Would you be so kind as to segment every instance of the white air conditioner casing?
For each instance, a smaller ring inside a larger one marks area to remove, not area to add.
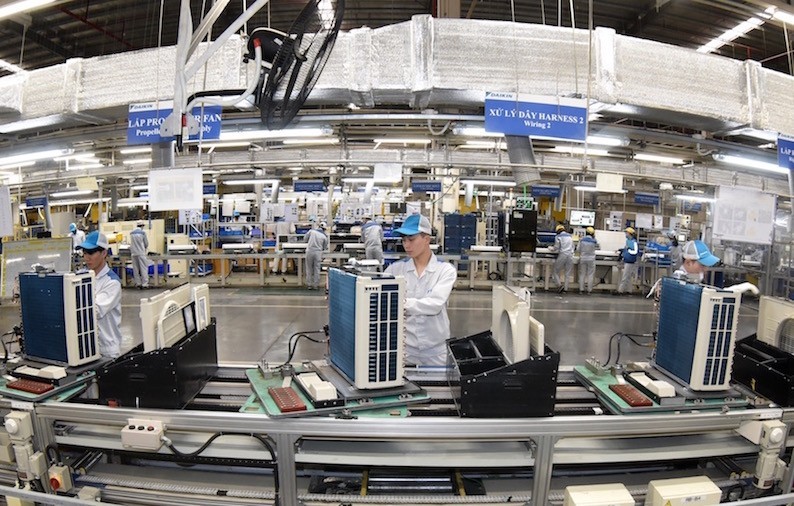
[[[759,302],[759,310],[757,330],[757,339],[770,345],[779,348],[788,353],[794,354],[794,301],[776,297],[762,296]]]

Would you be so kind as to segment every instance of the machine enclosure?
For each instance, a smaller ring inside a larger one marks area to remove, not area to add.
[[[543,355],[535,356],[510,364],[489,331],[466,337],[447,340],[451,364],[450,383],[460,381],[460,399],[458,407],[461,416],[479,418],[538,417],[554,416],[556,395],[556,382],[560,356],[546,347]]]
[[[173,346],[146,353],[132,352],[123,355],[97,371],[97,379],[101,401],[114,402],[120,406],[131,407],[173,409],[180,409],[190,402],[217,371],[216,325],[214,317],[207,328],[186,337]]]
[[[781,406],[794,406],[794,355],[786,352],[759,340],[753,335],[738,341],[734,356],[733,375],[734,379]]]

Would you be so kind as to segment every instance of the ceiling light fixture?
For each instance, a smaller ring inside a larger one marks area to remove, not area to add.
[[[560,153],[577,154],[585,154],[593,156],[609,156],[609,151],[602,149],[587,149],[586,152],[584,147],[574,146],[563,146],[559,145],[553,147],[552,151]]]
[[[17,166],[22,163],[50,159],[72,153],[74,151],[70,149],[55,149],[51,150],[47,150],[3,157],[2,161],[5,166]]]
[[[458,148],[467,149],[472,149],[487,150],[498,149],[505,150],[507,149],[506,145],[503,141],[499,140],[484,141],[474,140],[468,140],[465,144],[459,145]]]
[[[285,145],[334,145],[340,142],[338,138],[333,138],[323,139],[319,138],[317,139],[285,139],[281,142]]]
[[[93,194],[93,190],[77,190],[67,190],[55,192],[51,193],[50,196],[56,198],[66,197],[70,197]]]
[[[221,131],[219,141],[235,141],[252,140],[250,141],[273,139],[320,137],[331,135],[334,131],[330,128],[305,128],[301,129],[263,130]]]
[[[472,184],[476,186],[482,186],[505,187],[515,187],[516,185],[515,181],[499,180],[475,179],[471,179],[467,180],[460,180],[461,184]]]
[[[120,154],[125,155],[138,154],[151,153],[152,148],[148,146],[144,147],[131,147],[123,148],[119,150]]]
[[[92,169],[104,168],[104,165],[101,163],[83,163],[79,164],[66,166],[66,170],[69,171],[85,170]]]
[[[741,167],[754,169],[778,174],[787,175],[790,173],[790,169],[782,167],[775,163],[732,155],[728,155],[720,153],[712,154],[713,159],[716,161]]]
[[[578,191],[585,192],[597,192],[599,191],[597,187],[593,186],[578,185],[573,187],[573,189]],[[622,193],[624,194],[629,192],[624,189],[619,191],[605,191],[605,193]]]
[[[794,14],[780,10],[778,7],[772,6],[766,9],[765,13],[771,15],[775,19],[789,25],[794,25]]]
[[[720,35],[706,44],[698,48],[696,51],[702,53],[711,53],[736,39],[745,35],[751,31],[763,25],[765,21],[759,17],[754,16],[740,23],[736,26]],[[759,15],[767,18],[772,14],[767,11],[766,15]]]
[[[135,165],[148,164],[152,162],[152,158],[135,158],[131,159],[126,159],[121,162],[125,165]]]
[[[427,138],[376,138],[372,140],[377,144],[415,144],[426,145],[432,143],[431,139]]]
[[[714,198],[691,195],[675,195],[674,197],[679,200],[694,202],[714,202],[717,200]]]
[[[13,164],[6,164],[0,165],[0,170],[23,168],[27,167],[34,166],[36,162],[34,159],[30,161]]]
[[[227,142],[206,142],[200,145],[201,148],[208,150],[218,148],[235,148],[246,147],[246,148],[251,146],[251,142],[247,141],[231,141]]]
[[[45,6],[54,2],[56,0],[19,0],[19,1],[8,3],[0,8],[0,19],[4,19],[16,14],[28,11]]]
[[[637,160],[671,164],[676,165],[682,165],[686,162],[683,159],[674,157],[644,153],[638,153],[634,155],[634,159]]]
[[[243,185],[253,185],[258,184],[269,185],[273,185],[279,181],[276,179],[237,179],[233,180],[227,180],[223,181],[224,185],[236,186]]]

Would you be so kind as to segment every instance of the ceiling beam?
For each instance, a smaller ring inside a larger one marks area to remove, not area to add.
[[[21,25],[12,21],[0,21],[0,30],[17,35],[21,38],[24,36],[25,43],[32,42],[54,54],[64,59],[72,58],[78,56],[72,51],[60,44],[51,41],[58,38],[54,33],[48,33],[48,30],[41,30],[36,25],[30,26],[27,30]]]

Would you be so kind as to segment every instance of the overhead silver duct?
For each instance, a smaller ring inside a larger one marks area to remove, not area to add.
[[[271,202],[275,204],[278,203],[280,189],[281,185],[280,184],[280,180],[276,180],[273,184],[271,192]]]
[[[519,186],[531,184],[540,181],[540,172],[536,167],[530,167],[536,165],[536,161],[531,139],[526,136],[514,136],[506,135],[505,137],[509,160],[512,165],[519,165],[519,167],[514,167],[513,170],[514,179]]]

